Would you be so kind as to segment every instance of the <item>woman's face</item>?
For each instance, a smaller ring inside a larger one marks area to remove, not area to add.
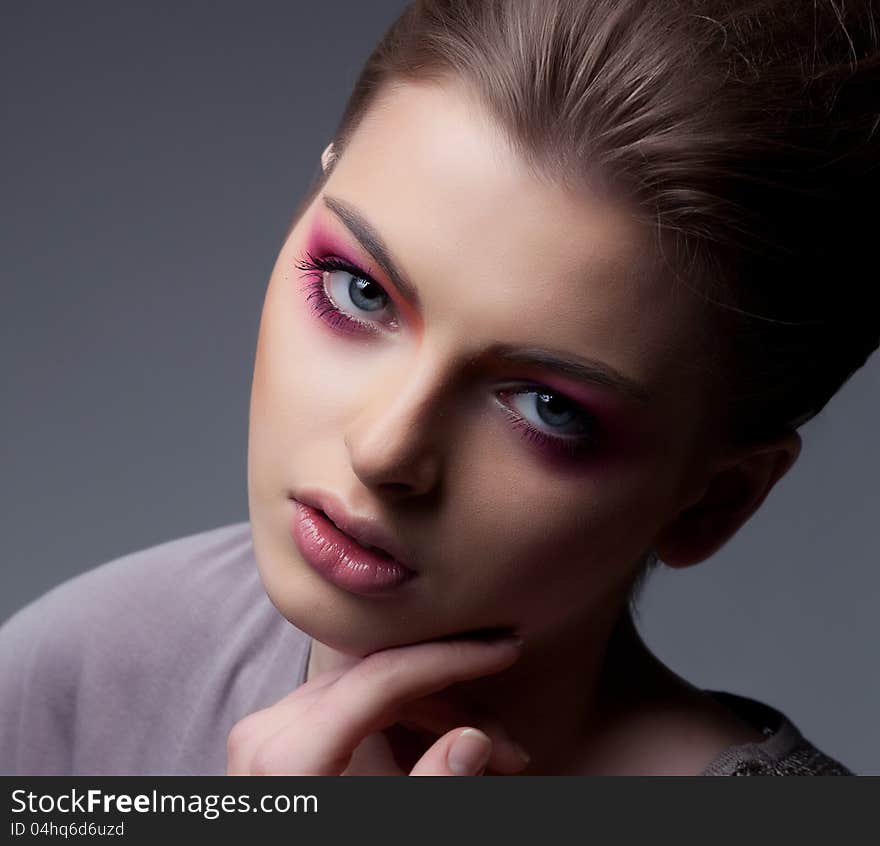
[[[582,629],[623,602],[626,582],[660,530],[686,505],[699,457],[706,402],[693,334],[696,304],[652,270],[651,238],[618,207],[541,181],[511,152],[480,108],[460,88],[407,84],[389,91],[362,123],[324,186],[293,227],[272,271],[262,312],[251,397],[248,470],[250,515],[259,570],[270,599],[289,621],[329,646],[353,654],[489,627],[513,628],[527,639]],[[388,594],[364,596],[330,583],[307,564],[291,536],[292,496],[315,487],[332,492],[356,515],[378,517],[410,551],[415,577]],[[358,241],[354,220],[366,222],[382,242],[386,258]],[[353,270],[305,266],[331,259]],[[410,290],[396,286],[388,260]]]

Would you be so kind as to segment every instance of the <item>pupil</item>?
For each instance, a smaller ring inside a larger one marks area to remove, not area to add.
[[[554,425],[559,425],[568,421],[573,416],[573,411],[568,408],[565,401],[550,393],[543,393],[538,395],[539,401],[539,412],[541,417],[547,422]],[[555,419],[546,420],[545,410],[551,418],[561,416],[563,420]]]
[[[381,300],[383,293],[377,289],[371,296],[369,290],[374,286],[367,280],[354,277],[349,287],[349,295],[354,303],[365,310],[377,310],[383,307]]]

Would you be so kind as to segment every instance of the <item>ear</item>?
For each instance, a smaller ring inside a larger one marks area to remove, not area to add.
[[[321,159],[322,169],[326,172],[330,166],[331,163],[335,157],[333,142],[332,142],[327,145],[322,154]]]
[[[680,512],[656,537],[653,548],[664,563],[671,567],[685,567],[700,563],[720,549],[742,526],[761,505],[778,480],[782,478],[795,462],[800,454],[802,442],[797,430],[789,430],[779,437],[740,449],[732,456],[728,455],[710,474],[698,498]]]

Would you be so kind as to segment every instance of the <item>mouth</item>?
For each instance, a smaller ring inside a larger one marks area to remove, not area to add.
[[[387,563],[393,563],[411,571],[416,569],[412,563],[413,559],[412,551],[392,527],[375,512],[371,513],[349,506],[344,498],[329,490],[315,487],[302,489],[294,495],[292,491],[288,491],[288,498],[311,508],[327,527],[331,527],[342,537],[355,544],[360,549],[373,555]]]
[[[381,548],[358,540],[350,535],[329,516],[326,512],[321,509],[316,509],[318,513],[335,526],[341,532],[348,537],[355,543],[361,547],[389,560],[393,560],[393,556],[385,550]]]
[[[335,585],[352,593],[370,596],[391,595],[417,575],[381,548],[358,541],[332,521],[324,510],[294,500],[294,507],[290,516],[290,534],[305,561],[318,573]]]

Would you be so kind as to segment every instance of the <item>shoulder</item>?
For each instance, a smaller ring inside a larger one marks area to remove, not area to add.
[[[627,711],[618,709],[619,725],[604,737],[600,751],[606,757],[590,762],[590,774],[717,776],[738,775],[852,775],[847,768],[815,747],[782,712],[756,699],[723,691],[685,689],[672,695],[641,701]]]
[[[726,771],[708,773],[712,775],[747,776],[855,776],[853,772],[839,761],[823,752],[808,741],[804,739],[785,756],[778,758],[768,757],[756,751],[739,759],[729,762]]]
[[[249,522],[243,522],[189,535],[121,556],[59,584],[14,614],[0,628],[0,758],[6,767],[33,774],[198,772],[204,759],[197,758],[210,743],[214,768],[226,725],[248,710],[255,680],[266,674],[265,663],[281,655],[295,666],[308,641],[279,614],[266,596],[255,563]],[[191,735],[190,748],[179,747],[181,731]]]
[[[762,740],[736,743],[725,748],[701,771],[699,775],[722,776],[775,775],[833,775],[850,776],[855,774],[839,761],[822,751],[807,739],[787,715],[764,702],[745,696],[723,691],[708,691],[713,698],[761,731]]]
[[[111,642],[118,647],[119,639],[148,641],[196,622],[200,606],[192,600],[197,595],[233,590],[251,592],[258,577],[248,563],[252,554],[249,523],[239,523],[186,536],[123,555],[62,582],[13,614],[0,628],[0,662],[19,659],[50,641],[60,670],[83,656],[83,650],[101,651],[101,645]]]

